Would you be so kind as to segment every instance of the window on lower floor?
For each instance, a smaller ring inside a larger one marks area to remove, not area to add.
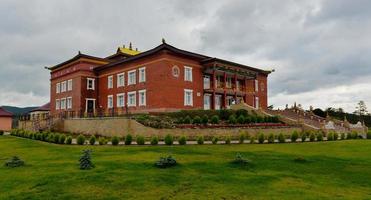
[[[184,106],[193,106],[193,90],[187,89],[185,89],[184,92]]]
[[[138,90],[139,98],[139,106],[146,106],[146,90],[140,90],[139,92]]]
[[[64,98],[60,100],[60,109],[66,109],[66,98]]]
[[[60,100],[58,99],[56,99],[56,110],[59,110],[60,108]]]
[[[117,94],[117,107],[124,107],[125,103],[124,98],[124,93],[120,93],[122,94]]]
[[[135,91],[133,92],[128,92],[128,98],[127,102],[128,101],[127,103],[129,107],[137,106],[136,105],[136,93]]]
[[[109,108],[113,108],[113,95],[109,95],[107,101],[107,107]]]
[[[72,97],[68,97],[67,100],[67,109],[72,109]]]

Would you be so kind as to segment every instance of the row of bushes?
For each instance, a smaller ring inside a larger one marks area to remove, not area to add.
[[[177,119],[184,118],[188,116],[189,116],[193,119],[197,116],[202,116],[206,115],[209,119],[210,118],[216,115],[217,116],[222,120],[228,120],[231,115],[235,115],[237,117],[242,116],[246,117],[250,115],[252,116],[256,116],[256,114],[253,110],[250,114],[247,110],[242,109],[238,110],[222,109],[220,110],[183,110],[178,112],[164,113],[158,114],[161,116],[167,116],[171,118]]]
[[[262,116],[253,116],[255,115],[249,116],[239,115],[239,116],[232,114],[232,116],[231,114],[226,122],[229,124],[239,124],[260,123],[278,123],[279,121],[278,117],[274,116],[270,117],[271,116],[260,117]],[[213,115],[210,119],[206,114],[201,117],[197,115],[192,119],[189,115],[184,118],[179,118],[178,120],[174,121],[179,124],[199,124],[197,125],[203,124],[205,125],[209,123],[214,124],[218,124],[220,123],[220,119],[218,115]]]
[[[292,142],[297,142],[299,137],[303,143],[308,140],[312,142],[315,141],[324,141],[324,134],[320,132],[306,132],[300,133],[295,131],[290,135],[285,135],[281,133],[277,135],[271,134],[267,135],[259,133],[255,136],[250,136],[250,134],[246,132],[241,132],[238,138],[239,143],[243,143],[247,140],[250,140],[250,143],[263,143],[267,141],[267,143],[273,143],[277,141],[280,143],[285,143],[288,138]],[[17,129],[11,130],[11,135],[58,144],[72,144],[73,138],[72,136],[67,136],[63,134],[47,132],[36,133]],[[93,145],[97,144],[102,145],[106,145],[110,141],[113,146],[119,145],[121,141],[126,145],[131,145],[135,138],[130,134],[129,134],[122,138],[115,136],[109,139],[104,137],[91,136],[88,138],[83,135],[76,136],[76,144],[81,145],[87,144]],[[201,135],[196,138],[197,144],[204,144],[205,141],[210,141],[214,144],[216,144],[220,141],[224,141],[225,144],[230,144],[232,139],[229,135],[222,138],[214,136],[205,138],[205,137]],[[341,139],[341,140],[348,139],[356,139],[359,137],[357,132],[354,132],[346,134],[340,134],[333,132],[327,133],[327,140],[330,141]],[[173,145],[176,139],[181,146],[187,144],[188,138],[185,136],[175,137],[169,134],[164,137],[163,141],[167,145]],[[135,140],[138,145],[144,145],[146,141],[145,137],[140,135],[136,135]],[[152,136],[150,139],[150,145],[157,145],[160,140],[158,136]],[[367,134],[367,138],[371,140],[371,132]]]

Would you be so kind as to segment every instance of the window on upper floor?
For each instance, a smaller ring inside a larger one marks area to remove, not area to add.
[[[134,91],[132,92],[128,92],[128,100],[127,105],[130,107],[136,106],[136,92]]]
[[[184,106],[193,106],[193,90],[188,89],[184,89]]]
[[[125,103],[125,99],[123,98],[125,98],[125,94],[123,93],[119,94],[117,94],[117,107],[124,107]]]
[[[117,87],[123,87],[125,84],[124,80],[125,82],[125,73],[121,73],[117,75]]]
[[[109,90],[111,88],[113,88],[113,76],[111,75],[112,76],[108,76],[108,84],[107,82],[108,85]]]
[[[108,95],[107,104],[107,108],[113,108],[113,95]]]
[[[184,80],[186,81],[190,81],[191,83],[193,79],[192,74],[192,67],[184,66]]]
[[[146,68],[144,67],[140,68],[139,69],[139,82],[145,82],[146,80]]]
[[[67,82],[65,81],[64,80],[61,84],[61,92],[66,92],[67,90]]]
[[[67,109],[72,109],[72,97],[68,97],[67,100]]]
[[[132,70],[128,72],[128,85],[131,85],[136,84],[136,70]]]
[[[61,87],[60,83],[57,83],[56,86],[56,93],[60,93],[61,91]]]
[[[226,80],[226,87],[228,88],[232,88],[232,77],[227,77]]]
[[[72,91],[73,85],[72,86],[73,82],[71,78],[70,80],[67,81],[67,89],[68,91]]]
[[[139,92],[138,90],[139,98],[139,106],[146,106],[146,90],[140,90]]]
[[[56,99],[56,107],[55,105],[57,111],[58,110],[60,109],[60,100],[58,99]]]
[[[87,78],[87,90],[95,90],[95,79],[93,78]]]

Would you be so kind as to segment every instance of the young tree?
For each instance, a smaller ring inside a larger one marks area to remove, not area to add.
[[[360,115],[360,119],[363,120],[363,116],[368,114],[367,107],[364,101],[362,100],[357,104],[356,109],[354,112],[354,114],[358,115],[359,117]]]

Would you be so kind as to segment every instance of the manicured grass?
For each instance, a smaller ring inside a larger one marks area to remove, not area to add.
[[[56,145],[33,140],[8,136],[0,136],[0,199],[156,199],[371,199],[371,140],[351,140],[327,142],[284,144],[203,145],[175,146],[80,146]],[[93,162],[96,166],[93,170],[87,171],[79,170],[78,160],[84,148],[89,148],[93,150]],[[181,165],[168,169],[159,169],[154,167],[154,162],[161,156],[165,156],[171,154]],[[17,155],[27,163],[25,167],[10,169],[3,166],[4,162],[13,155]],[[238,152],[254,163],[252,167],[240,167],[229,164]],[[308,162],[295,162],[294,158],[303,157]]]

